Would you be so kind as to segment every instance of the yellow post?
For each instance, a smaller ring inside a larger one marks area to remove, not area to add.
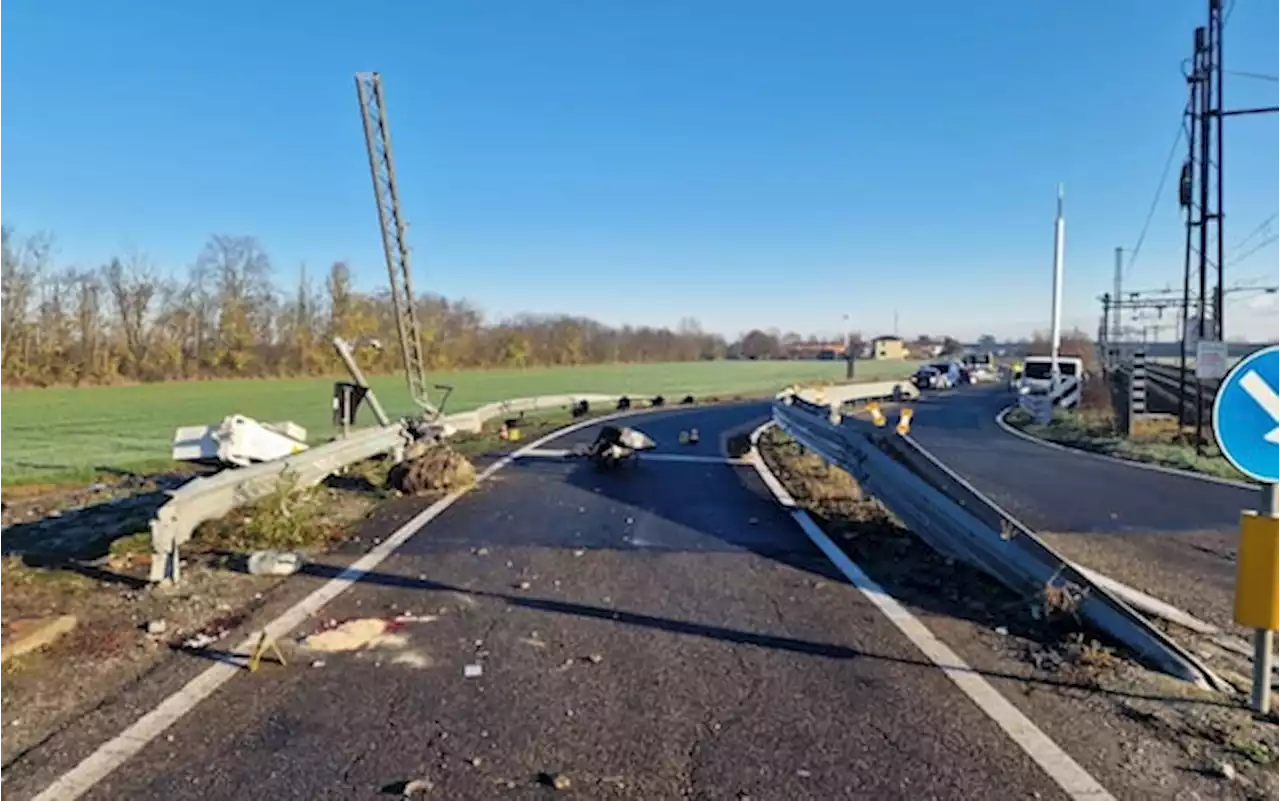
[[[904,436],[909,434],[911,421],[913,413],[912,409],[908,407],[900,410],[899,420],[896,427],[897,433]]]
[[[878,403],[874,401],[867,403],[867,410],[876,426],[884,426],[886,423],[886,418]]]
[[[270,638],[264,629],[249,658],[247,667],[250,672],[256,672],[262,659],[266,655],[268,650],[272,652],[280,665],[284,666],[288,664],[274,639]]]
[[[1280,625],[1280,519],[1277,515],[1277,494],[1275,484],[1263,485],[1261,509],[1257,512],[1245,511],[1241,514],[1240,537],[1237,555],[1236,586],[1234,620],[1240,624],[1254,629],[1254,653],[1251,703],[1255,712],[1269,716],[1271,709],[1271,673],[1275,658],[1275,632]]]

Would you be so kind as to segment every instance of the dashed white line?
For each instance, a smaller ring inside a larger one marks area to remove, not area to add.
[[[666,462],[708,464],[747,465],[746,459],[698,454],[680,454],[641,452],[638,458],[643,462]],[[530,458],[563,459],[575,454],[572,449],[533,448],[520,452],[519,459]]]

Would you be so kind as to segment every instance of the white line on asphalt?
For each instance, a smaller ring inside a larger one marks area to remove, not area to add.
[[[676,454],[641,452],[640,457],[641,461],[674,462],[708,464],[745,465],[749,463],[745,460],[738,458],[693,454]],[[519,453],[519,458],[538,458],[561,459],[568,457],[575,452],[571,449],[532,448]]]
[[[219,663],[208,668],[114,738],[104,744],[36,796],[32,801],[72,801],[87,792],[228,681],[244,669],[238,664]],[[444,497],[403,525],[385,540],[313,592],[266,625],[265,630],[271,638],[282,637],[380,564],[427,523],[445,511],[468,491],[464,489]],[[553,432],[502,458],[479,474],[476,483],[482,482],[520,457],[559,437],[607,420],[645,412],[650,410],[632,410],[581,421]],[[255,634],[242,642],[236,650],[242,653],[251,650],[257,638]]]
[[[1017,744],[1073,801],[1115,801],[1114,797],[1092,776],[927,628],[924,624],[874,581],[835,544],[794,499],[767,467],[755,446],[761,433],[773,424],[768,423],[755,430],[751,437],[753,448],[749,460],[780,504],[788,509],[793,518],[811,540],[862,594],[886,616],[893,625]]]
[[[1044,447],[1115,464],[1199,480],[1207,482],[1249,490],[1256,490],[1259,485],[1156,464],[1120,458],[1070,447],[1036,437],[1019,430],[1007,422],[1004,418],[1014,407],[1010,406],[1000,411],[995,417],[995,422],[1004,432]]]

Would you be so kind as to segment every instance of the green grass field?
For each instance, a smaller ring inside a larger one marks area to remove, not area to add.
[[[109,387],[4,390],[0,430],[3,446],[0,479],[4,485],[84,481],[111,470],[149,471],[166,466],[174,430],[181,425],[213,424],[236,412],[264,421],[291,420],[306,427],[311,443],[325,441],[331,434],[331,378],[297,379],[200,381]],[[626,393],[641,396],[661,393],[670,398],[759,394],[775,391],[794,381],[843,379],[844,363],[811,361],[749,362],[726,361],[434,373],[429,380],[456,387],[445,411],[463,411],[500,399],[572,392]],[[372,377],[372,386],[390,415],[408,414],[412,409],[402,376]],[[858,381],[908,376],[915,363],[866,361],[857,363]],[[372,425],[372,417],[362,409],[363,422]]]

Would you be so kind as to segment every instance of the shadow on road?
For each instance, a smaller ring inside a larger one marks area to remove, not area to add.
[[[372,571],[355,578],[356,583],[486,599],[525,609],[605,621],[735,644],[784,651],[829,659],[869,659],[935,671],[938,666],[929,660],[897,657],[829,643],[823,643],[650,615],[594,605],[467,588],[433,580],[377,571]],[[1003,679],[1017,682],[1025,687],[1038,686],[1079,690],[1102,696],[1158,701],[1176,705],[1236,708],[1240,704],[1206,697],[1158,695],[1103,689],[1088,681],[1060,680],[966,667],[948,669],[954,672],[972,673],[990,679]],[[345,573],[345,567],[318,563],[307,563],[299,573],[321,580],[337,578]],[[244,655],[217,649],[177,648],[183,652],[214,661],[236,664]]]

